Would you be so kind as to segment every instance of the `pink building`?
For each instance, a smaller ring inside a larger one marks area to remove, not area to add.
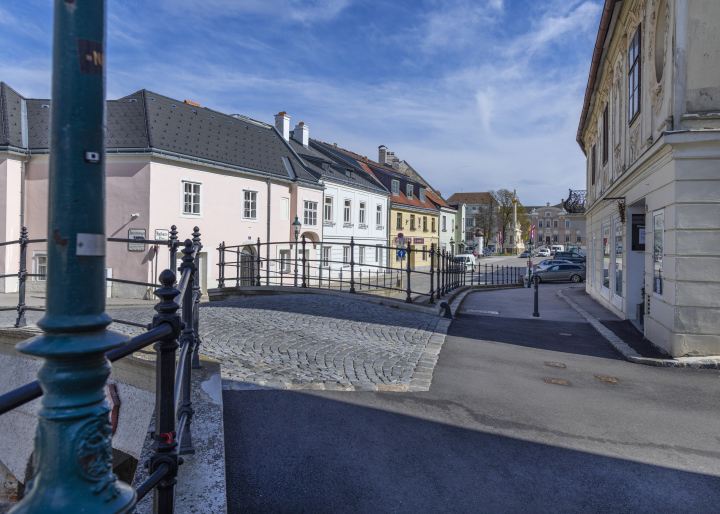
[[[227,245],[246,245],[241,251],[246,255],[256,255],[256,241],[292,241],[291,224],[297,215],[303,225],[301,232],[309,241],[320,241],[322,229],[318,214],[323,196],[323,186],[307,169],[297,153],[273,126],[238,115],[227,115],[187,101],[178,101],[142,89],[124,98],[107,102],[106,164],[106,233],[108,237],[158,239],[166,238],[171,225],[176,225],[181,241],[191,237],[195,225],[201,229],[203,247],[199,265],[202,290],[217,286],[217,248],[223,240]],[[22,225],[27,227],[31,238],[47,238],[47,204],[50,100],[26,99],[0,81],[0,241],[17,240]],[[144,282],[155,282],[158,273],[169,266],[168,251],[163,247],[156,253],[152,245],[108,242],[106,266],[111,277]],[[18,271],[19,250],[17,245],[0,247],[0,275]],[[28,251],[28,272],[43,273],[47,266],[44,244],[32,244]],[[113,282],[109,294],[118,297],[147,297],[149,288]],[[290,245],[261,246],[261,256],[279,259],[289,254]],[[17,291],[17,279],[9,278],[0,285],[7,292]],[[28,290],[45,288],[42,279],[28,281]],[[308,258],[317,258],[310,244]]]

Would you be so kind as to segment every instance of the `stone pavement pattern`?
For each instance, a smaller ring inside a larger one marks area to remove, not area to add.
[[[311,294],[284,295],[236,298],[220,302],[202,303],[200,309],[201,354],[217,359],[223,364],[224,387],[230,389],[254,389],[259,388],[341,390],[428,390],[448,323],[434,316],[376,305],[361,301]],[[153,313],[152,307],[107,308],[112,318],[141,323],[150,323]],[[113,323],[111,329],[133,335],[144,332],[142,328]],[[15,312],[0,312],[0,325],[11,325],[15,318]],[[43,313],[28,312],[28,323],[35,323]]]

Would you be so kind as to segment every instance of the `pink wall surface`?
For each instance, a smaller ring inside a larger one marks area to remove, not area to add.
[[[14,159],[2,159],[0,163],[0,214],[2,222],[0,224],[0,241],[7,241],[18,239],[20,235],[20,210],[21,178],[21,161]],[[19,269],[19,245],[9,245],[0,248],[0,274],[16,273]],[[4,280],[6,293],[17,289],[17,278],[9,277]]]
[[[176,225],[180,241],[191,239],[194,227],[199,226],[203,248],[201,260],[204,287],[217,287],[217,246],[223,241],[228,245],[256,245],[258,238],[265,243],[270,229],[270,242],[293,240],[291,224],[296,214],[303,221],[303,198],[318,202],[318,227],[301,227],[308,238],[322,239],[322,190],[281,183],[269,183],[266,179],[241,175],[237,173],[165,160],[156,160],[143,156],[111,156],[106,166],[106,232],[108,237],[129,238],[129,229],[144,229],[146,239],[155,239],[155,231]],[[112,277],[143,282],[155,282],[157,273],[169,267],[170,258],[167,247],[160,246],[156,255],[153,246],[148,244],[143,252],[128,251],[128,243],[108,242],[106,256],[106,267],[112,268]],[[26,222],[32,238],[47,238],[47,224],[48,160],[46,156],[32,157],[26,173]],[[183,180],[201,184],[201,214],[195,215],[183,214]],[[256,217],[249,220],[243,216],[244,190],[256,191],[257,195]],[[33,250],[45,250],[45,244],[33,246]],[[287,199],[287,217],[283,209],[283,199]],[[277,256],[277,248],[271,248],[271,256]],[[267,249],[263,246],[260,256],[265,257]],[[270,202],[270,214],[268,220],[268,198]],[[19,190],[17,211],[19,217]],[[29,265],[32,252],[28,252]]]

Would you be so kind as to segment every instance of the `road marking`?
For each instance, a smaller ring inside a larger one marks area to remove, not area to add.
[[[500,313],[497,311],[481,310],[477,310],[467,309],[466,310],[462,312],[471,313],[490,314],[498,315]]]
[[[612,377],[601,376],[595,375],[595,377],[598,381],[611,383],[615,383],[615,384],[619,383],[619,379]]]
[[[544,364],[547,366],[561,368],[566,368],[566,365],[562,363],[556,362],[545,362]]]
[[[564,336],[572,336],[572,334],[568,333],[559,333],[559,335]]]
[[[549,378],[544,378],[545,382],[549,384],[559,385],[566,386],[570,386],[570,384],[568,381],[564,380]]]

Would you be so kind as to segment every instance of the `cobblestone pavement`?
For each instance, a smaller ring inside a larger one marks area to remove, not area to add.
[[[434,316],[372,304],[367,302],[322,295],[294,294],[286,295],[236,298],[220,302],[201,303],[200,310],[201,353],[220,361],[223,366],[224,388],[229,389],[277,388],[282,389],[365,390],[419,391],[428,389],[439,352],[450,322]],[[108,308],[108,312],[113,318],[148,324],[154,311],[147,307]],[[134,335],[144,332],[142,328],[113,323],[111,329]],[[14,321],[15,312],[0,312],[0,324],[9,325]],[[28,312],[28,323],[36,322],[43,313]]]

